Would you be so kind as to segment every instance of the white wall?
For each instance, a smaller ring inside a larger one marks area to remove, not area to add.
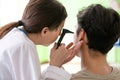
[[[22,13],[26,4],[27,4],[28,0],[0,0],[0,26],[1,26],[7,23],[14,21],[19,21],[17,20],[21,19],[22,15]]]

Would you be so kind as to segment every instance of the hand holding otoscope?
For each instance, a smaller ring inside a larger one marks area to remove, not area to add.
[[[57,49],[59,47],[63,38],[66,33],[75,33],[67,29],[63,29],[62,33],[57,43]]]
[[[63,29],[62,33],[59,39],[58,38],[57,47],[54,47],[52,51],[56,50],[58,52],[54,52],[50,54],[53,55],[54,55],[54,59],[52,57],[51,60],[55,60],[54,62],[56,62],[57,64],[57,67],[58,65],[60,67],[64,64],[68,62],[73,59],[74,56],[75,58],[76,53],[78,53],[82,44],[81,42],[80,42],[76,44],[72,47],[71,48],[72,44],[69,45],[69,44],[65,47],[66,46],[62,46],[60,49],[59,49],[58,49],[61,44],[62,40],[66,33],[73,33],[73,32],[66,29]],[[62,47],[64,51],[65,50],[67,50],[67,53],[66,51],[64,52],[63,53],[61,56],[62,51],[59,50],[63,50],[61,49]],[[50,65],[56,65],[56,64],[54,63],[50,63]],[[58,61],[62,63],[60,64],[58,64],[59,63],[55,61]],[[57,49],[54,49],[55,48]],[[57,53],[59,54],[56,54]],[[65,53],[66,54],[64,54],[64,53]],[[59,56],[60,56],[60,57],[59,58]],[[52,61],[51,61],[51,62],[52,62]]]

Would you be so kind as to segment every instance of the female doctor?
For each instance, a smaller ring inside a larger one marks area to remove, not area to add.
[[[50,64],[44,73],[45,74],[41,73],[39,60],[38,57],[35,44],[36,45],[42,45],[47,46],[54,42],[61,33],[61,31],[64,25],[65,20],[67,16],[66,10],[62,4],[55,0],[31,0],[27,5],[24,11],[24,13],[21,20],[17,22],[13,22],[8,24],[4,26],[0,29],[0,80],[69,80],[71,76],[70,75],[70,74],[66,72],[63,68],[61,68],[63,64],[72,59],[76,51],[77,54],[77,50],[81,45],[79,42],[78,45],[77,45],[71,48],[70,48],[72,44],[69,44],[66,48],[64,44],[61,44],[59,48],[56,49],[56,43],[54,46],[51,50],[50,59]]]

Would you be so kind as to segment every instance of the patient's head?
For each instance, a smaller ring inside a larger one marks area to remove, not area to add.
[[[79,34],[81,29],[83,29],[85,31],[87,38],[88,42],[87,44],[90,50],[91,49],[97,51],[99,51],[104,54],[105,54],[112,48],[114,44],[118,39],[120,36],[120,18],[118,13],[114,10],[110,8],[106,8],[99,4],[93,4],[95,5],[91,5],[84,9],[85,10],[79,11],[79,12],[77,16],[78,20],[77,36]]]

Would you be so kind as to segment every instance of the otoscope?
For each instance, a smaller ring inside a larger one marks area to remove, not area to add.
[[[63,29],[62,33],[57,43],[57,49],[59,47],[63,38],[66,33],[75,33],[67,29]]]

